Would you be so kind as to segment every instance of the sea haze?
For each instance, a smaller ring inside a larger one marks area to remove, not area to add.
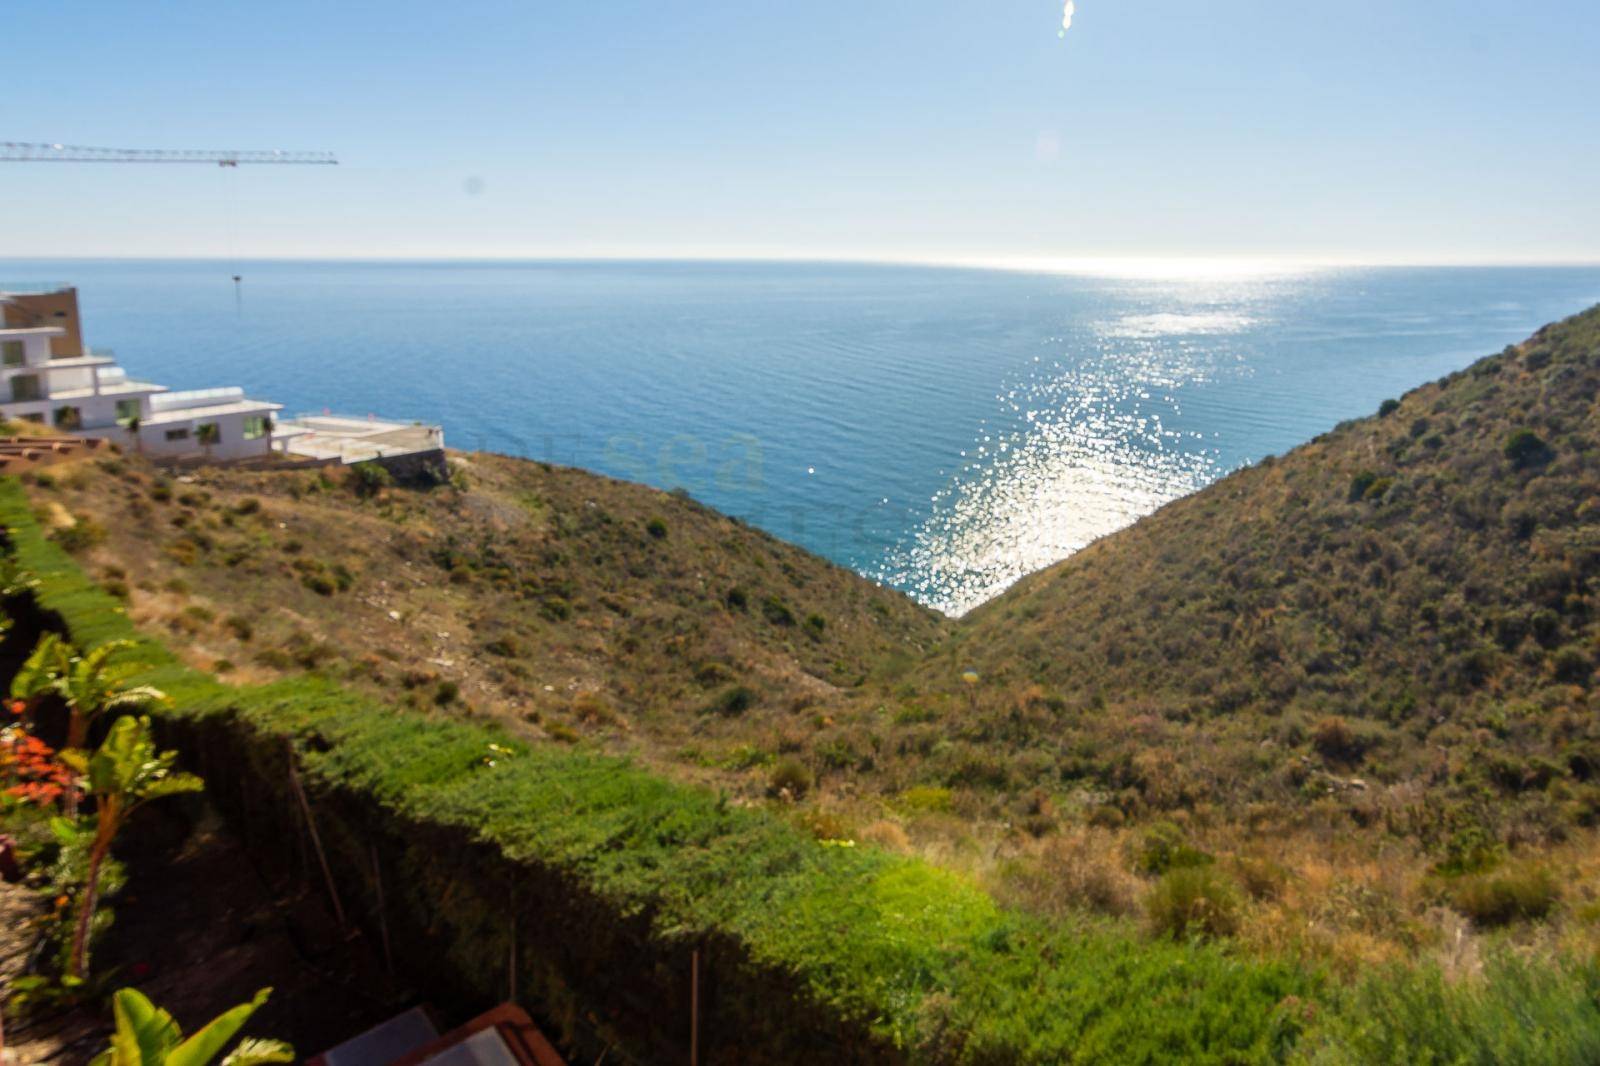
[[[79,286],[90,344],[113,349],[134,376],[185,388],[237,383],[296,412],[324,411],[443,422],[451,446],[502,451],[678,489],[952,613],[966,611],[1032,571],[1243,464],[1284,451],[1413,387],[1523,338],[1538,326],[1600,301],[1600,268],[1382,268],[1167,278],[832,264],[614,262],[426,263],[38,261],[0,261],[0,282],[68,281]]]

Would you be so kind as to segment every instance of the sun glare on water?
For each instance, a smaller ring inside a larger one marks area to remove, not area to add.
[[[1194,268],[1195,262],[1164,260],[1111,276],[1142,291],[1144,310],[1136,306],[1073,325],[1070,334],[1050,339],[1052,352],[1006,385],[998,395],[995,416],[985,421],[948,484],[929,501],[927,517],[878,575],[947,613],[960,615],[993,597],[1024,576],[1053,564],[1224,474],[1216,442],[1202,436],[1184,416],[1185,405],[1211,384],[1253,375],[1253,368],[1237,349],[1236,340],[1269,322],[1270,294],[1300,284],[1277,269],[1245,270],[1238,261],[1214,261],[1175,278],[1174,267]]]

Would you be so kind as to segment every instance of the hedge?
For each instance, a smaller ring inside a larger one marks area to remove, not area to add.
[[[669,781],[621,759],[561,746],[518,743],[491,725],[395,708],[313,676],[236,688],[186,666],[161,642],[136,631],[122,603],[99,588],[42,530],[17,479],[0,477],[0,517],[16,560],[34,580],[34,606],[82,647],[127,638],[145,677],[174,697],[161,722],[246,842],[267,864],[306,863],[303,828],[290,780],[290,761],[307,790],[343,906],[370,935],[387,930],[402,971],[437,998],[471,1007],[514,992],[574,1050],[635,1063],[687,1058],[692,954],[699,957],[701,1059],[710,1063],[793,1062],[813,1055],[831,1062],[1268,1062],[1290,1054],[1320,980],[1293,964],[1242,957],[1223,946],[1146,940],[1132,927],[1107,921],[1057,927],[1005,909],[967,879],[917,860],[866,848],[824,845],[770,812],[733,806],[713,792]]]

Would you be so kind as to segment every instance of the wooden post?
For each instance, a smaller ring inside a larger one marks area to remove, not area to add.
[[[700,954],[697,948],[692,951],[691,962],[691,1019],[690,1066],[698,1066],[699,1020],[699,968]]]
[[[517,999],[517,915],[514,909],[514,897],[512,898],[511,929],[508,964],[509,978],[509,1001],[515,1003]]]
[[[392,977],[394,970],[389,933],[386,918],[386,909],[382,882],[381,865],[377,846],[374,842],[371,846],[371,856],[376,893],[377,913],[386,969]]]
[[[292,743],[285,741],[289,758],[288,765],[290,782],[299,802],[315,852],[317,856],[341,931],[348,932],[348,924],[323,847],[316,829],[308,799],[297,773]]]

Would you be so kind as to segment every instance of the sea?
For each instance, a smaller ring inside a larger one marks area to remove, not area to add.
[[[134,377],[185,389],[235,383],[285,406],[285,415],[324,412],[441,423],[451,447],[504,452],[678,490],[954,615],[966,612],[1032,572],[1243,465],[1284,452],[1350,418],[1528,336],[1536,327],[1600,302],[1600,267],[1289,268],[1144,264],[1070,272],[834,263],[618,261],[439,262],[0,260],[0,286],[66,282],[78,286],[89,344],[113,351]]]

